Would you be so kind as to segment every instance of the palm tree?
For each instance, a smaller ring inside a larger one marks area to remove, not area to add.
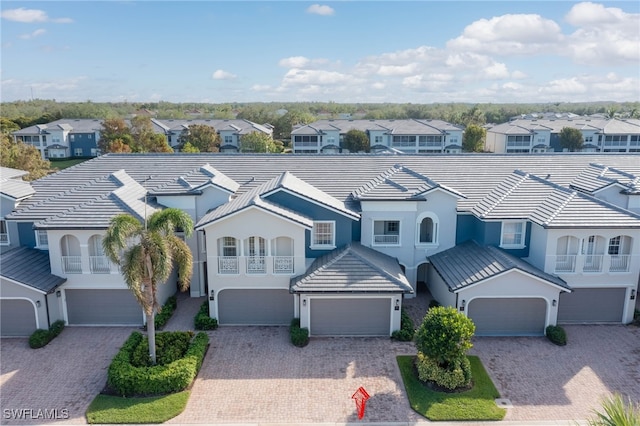
[[[191,217],[180,209],[170,208],[154,213],[143,223],[130,214],[122,214],[113,218],[103,240],[103,249],[107,257],[120,267],[126,283],[145,312],[146,318],[150,356],[153,364],[156,363],[155,328],[155,312],[161,308],[157,300],[157,285],[167,280],[176,262],[178,271],[178,285],[181,291],[188,289],[192,273],[193,256],[186,243],[174,233],[176,229],[181,229],[188,238],[192,233],[193,223]]]

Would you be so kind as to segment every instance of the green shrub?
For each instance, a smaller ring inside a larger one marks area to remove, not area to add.
[[[303,347],[307,345],[309,341],[309,333],[308,328],[300,328],[300,318],[295,318],[291,320],[290,331],[290,337],[292,344],[298,347]]]
[[[177,300],[176,295],[169,297],[161,309],[155,316],[155,326],[156,330],[162,329],[167,323],[172,316],[175,311],[177,307]]]
[[[42,329],[37,330],[30,336],[29,341],[29,346],[34,349],[40,348],[46,346],[47,344],[61,333],[65,326],[65,322],[61,320],[53,322],[48,330]]]
[[[133,332],[113,359],[108,370],[108,386],[123,396],[142,396],[172,393],[183,390],[193,382],[201,366],[208,343],[208,335],[202,332],[197,334],[190,343],[188,349],[183,357],[165,365],[135,367],[131,362],[133,352],[141,343],[144,337],[140,332]]]
[[[202,304],[199,310],[194,319],[194,326],[196,330],[214,330],[218,327],[218,323],[216,318],[211,318],[209,312],[209,305],[206,299]]]
[[[416,333],[416,344],[417,350],[446,368],[449,363],[464,357],[466,353],[472,346],[471,339],[475,331],[475,326],[471,319],[460,313],[454,307],[435,307],[429,309]]]
[[[602,402],[602,412],[594,410],[594,417],[587,420],[587,426],[636,426],[640,425],[640,404],[635,402],[630,398],[625,399],[619,394],[614,394]]]
[[[433,299],[429,302],[428,308],[438,307],[442,305],[437,301],[438,300]]]
[[[554,325],[550,325],[546,327],[545,333],[548,339],[553,343],[560,346],[563,346],[567,344],[567,339],[565,330],[560,326]]]
[[[187,331],[179,332],[164,332],[156,333],[156,360],[158,365],[166,365],[184,356],[189,346],[190,341],[193,337],[193,332]],[[149,353],[148,339],[142,339],[138,346],[133,349],[131,357],[131,364],[137,367],[153,365]]]
[[[419,379],[424,382],[432,382],[441,387],[452,390],[462,387],[466,387],[471,385],[471,365],[466,355],[451,362],[447,368],[443,367],[434,359],[430,358],[419,352],[416,358],[416,365]]]
[[[640,311],[639,309],[635,309],[634,312],[634,318],[632,324],[639,326],[640,326]]]
[[[413,340],[415,334],[415,330],[413,321],[403,308],[401,315],[401,326],[400,330],[397,330],[392,333],[391,338],[400,341],[409,341]]]

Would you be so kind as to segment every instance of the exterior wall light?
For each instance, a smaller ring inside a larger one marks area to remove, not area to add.
[[[61,296],[61,291],[59,290],[57,291],[56,292],[56,297],[60,298]]]
[[[552,305],[554,308],[557,304],[557,301],[558,300],[554,299],[552,301]]]
[[[41,304],[40,300],[37,300],[36,303],[36,307],[38,307],[38,309],[41,305]]]
[[[395,301],[395,305],[394,310],[400,310],[400,306],[399,301],[400,303],[399,299],[396,299]]]
[[[215,299],[215,291],[213,290],[210,291],[210,295],[209,299],[210,301],[214,301]]]
[[[306,306],[307,302],[306,298],[305,300],[304,298],[303,300],[302,303],[303,301],[303,306]]]
[[[630,300],[634,300],[636,295],[636,290],[632,289],[631,291]]]
[[[464,298],[461,302],[459,310],[462,311],[466,310],[465,309],[466,304],[466,300]]]

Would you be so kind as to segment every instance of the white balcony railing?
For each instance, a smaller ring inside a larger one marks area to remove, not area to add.
[[[118,270],[116,268],[106,256],[90,256],[90,267],[91,273],[98,274],[109,274]]]
[[[291,256],[274,256],[273,259],[273,267],[274,273],[279,274],[279,273],[286,274],[290,274],[294,272],[294,258]]]
[[[586,255],[584,257],[583,272],[591,273],[595,273],[602,272],[602,265],[603,255]]]
[[[557,255],[555,263],[555,273],[571,273],[575,272],[576,260],[576,255]]]
[[[239,274],[239,264],[238,257],[234,256],[223,256],[218,258],[218,272],[221,274]]]
[[[262,274],[266,273],[266,261],[265,256],[251,256],[246,258],[246,268],[247,274]]]
[[[609,272],[628,272],[629,270],[630,259],[630,255],[612,255],[610,257],[610,261]]]
[[[374,235],[374,244],[382,245],[386,244],[395,245],[399,244],[399,235],[395,234],[376,234],[378,235]]]
[[[68,274],[82,274],[82,263],[81,256],[62,256],[61,260],[62,262],[62,269],[63,273]]]

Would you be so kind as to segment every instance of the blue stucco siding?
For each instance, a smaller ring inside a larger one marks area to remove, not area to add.
[[[341,247],[354,241],[354,236],[359,239],[360,227],[358,221],[347,217],[330,209],[283,191],[278,191],[264,198],[267,200],[274,203],[313,219],[315,221],[335,221],[335,243],[336,247]],[[313,258],[321,256],[329,252],[331,250],[314,250],[310,249],[311,243],[311,232],[306,230],[305,237],[305,245],[306,257]]]
[[[457,221],[456,238],[456,244],[460,244],[469,240],[474,240],[479,244],[500,247],[502,227],[502,222],[496,221],[485,222],[472,215],[458,215]],[[529,252],[531,229],[531,222],[526,222],[525,248],[519,249],[505,249],[505,251],[518,257],[528,257]]]
[[[17,224],[18,229],[19,245],[28,247],[33,248],[36,246],[35,233],[32,222],[21,222]]]
[[[74,140],[70,142],[70,155],[80,157],[88,157],[93,155],[91,150],[97,148],[97,144],[93,133],[73,133]],[[76,149],[82,149],[82,154],[76,155]]]
[[[552,149],[556,152],[562,152],[562,147],[560,146],[560,142],[559,133],[551,133],[550,136],[550,142],[549,144]]]

